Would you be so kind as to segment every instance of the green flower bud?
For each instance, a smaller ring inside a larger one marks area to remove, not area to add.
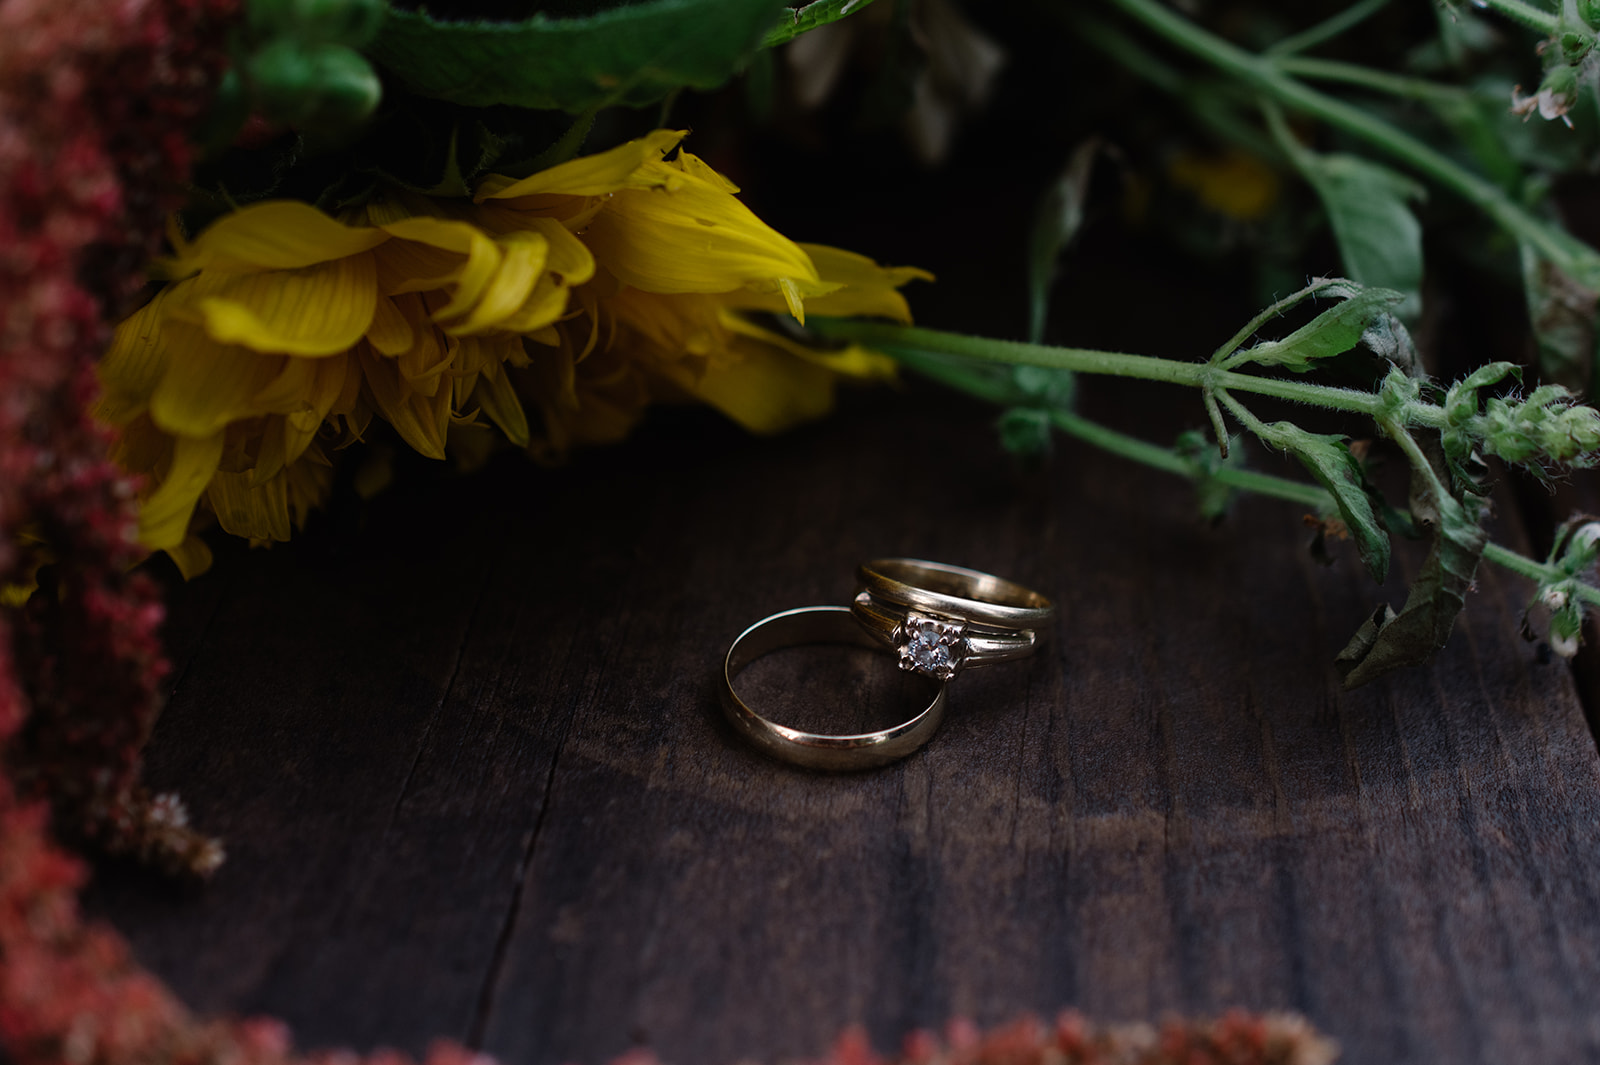
[[[1576,4],[1577,12],[1584,22],[1591,27],[1600,26],[1600,0],[1577,0]]]
[[[1048,412],[1035,408],[1017,407],[1006,410],[1001,416],[997,425],[1002,445],[1011,453],[1024,458],[1032,458],[1049,454],[1053,446],[1052,427]]]
[[[365,58],[346,46],[330,44],[303,45],[282,38],[258,52],[248,63],[248,73],[259,104],[266,117],[300,128],[338,128],[354,125],[372,114],[381,98],[381,83]]]
[[[1576,105],[1578,98],[1578,72],[1570,65],[1558,65],[1549,70],[1540,84],[1540,112],[1543,117],[1552,118],[1563,115]]]
[[[1550,623],[1550,642],[1552,650],[1558,655],[1564,658],[1571,658],[1576,654],[1580,644],[1582,623],[1582,610],[1576,603],[1569,602],[1565,607],[1552,613]]]
[[[1563,59],[1570,64],[1579,62],[1586,56],[1593,47],[1594,39],[1592,35],[1588,34],[1568,31],[1560,35],[1560,46]]]
[[[315,117],[318,124],[339,126],[355,124],[368,118],[376,109],[382,97],[382,84],[366,59],[351,48],[338,45],[324,45],[314,50],[316,81],[320,96],[320,109]]]
[[[1379,393],[1384,413],[1392,415],[1408,405],[1417,401],[1421,396],[1422,382],[1408,375],[1398,367],[1392,367],[1382,382]]]
[[[248,62],[246,70],[258,107],[268,118],[298,125],[314,108],[313,96],[314,68],[312,59],[300,45],[287,39],[279,39],[255,54]]]

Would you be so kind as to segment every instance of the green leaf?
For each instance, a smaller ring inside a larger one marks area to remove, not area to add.
[[[873,0],[817,0],[800,8],[788,10],[779,25],[768,33],[760,44],[764,48],[779,46],[808,31],[844,18],[868,6]]]
[[[1428,556],[1410,590],[1406,604],[1398,616],[1386,605],[1365,623],[1335,660],[1346,689],[1352,689],[1394,670],[1425,662],[1446,643],[1472,583],[1488,537],[1479,524],[1483,506],[1470,498],[1464,503],[1439,491],[1440,479],[1436,474],[1414,471],[1411,504],[1413,518],[1426,529],[1432,541]]]
[[[1002,445],[1009,453],[1024,458],[1035,458],[1047,455],[1052,451],[1053,427],[1048,411],[1039,408],[1023,407],[1014,407],[1003,411],[996,424]]]
[[[1100,137],[1090,137],[1076,148],[1068,164],[1045,191],[1036,208],[1029,238],[1028,270],[1029,320],[1029,342],[1040,343],[1043,338],[1050,291],[1058,258],[1077,233],[1084,219],[1084,204],[1094,161],[1102,145]]]
[[[439,21],[421,13],[393,9],[370,50],[371,57],[416,94],[470,106],[507,105],[578,112],[605,106],[645,106],[684,86],[708,90],[724,83],[757,47],[784,9],[776,0],[649,0],[582,18],[553,19],[538,15],[519,23]]]
[[[1579,396],[1587,395],[1591,387],[1597,353],[1597,300],[1600,294],[1577,281],[1524,241],[1520,246],[1524,290],[1529,317],[1537,340],[1539,369],[1544,378],[1561,384]]]
[[[1309,370],[1315,360],[1335,356],[1353,348],[1378,316],[1388,313],[1406,299],[1402,293],[1388,289],[1342,286],[1323,290],[1326,294],[1347,296],[1342,301],[1281,340],[1263,342],[1233,356],[1228,365],[1248,362],[1266,366],[1281,366],[1299,372]]]
[[[1404,299],[1394,310],[1400,318],[1414,320],[1420,312],[1423,263],[1421,227],[1408,202],[1423,198],[1425,189],[1414,181],[1386,167],[1354,155],[1293,152],[1293,160],[1321,199],[1337,242],[1346,275],[1364,285],[1392,289],[1404,294]]]
[[[1192,464],[1194,490],[1202,518],[1213,523],[1219,522],[1225,516],[1239,491],[1219,478],[1216,474],[1225,469],[1236,470],[1245,468],[1244,453],[1236,436],[1231,440],[1227,458],[1223,458],[1218,445],[1204,433],[1196,430],[1188,430],[1177,436],[1173,450]]]
[[[1390,561],[1390,545],[1387,530],[1374,508],[1375,491],[1369,486],[1360,462],[1350,451],[1343,436],[1313,434],[1287,421],[1271,425],[1269,442],[1294,454],[1318,482],[1333,498],[1343,521],[1356,543],[1361,559],[1375,580],[1381,584],[1386,577]]]

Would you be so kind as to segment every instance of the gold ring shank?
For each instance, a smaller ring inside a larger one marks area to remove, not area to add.
[[[729,720],[746,739],[769,756],[810,768],[833,770],[852,770],[884,765],[909,755],[928,741],[941,724],[946,704],[946,685],[930,679],[935,688],[932,700],[916,717],[890,728],[861,734],[837,735],[811,733],[772,722],[747,705],[734,690],[734,679],[753,661],[779,648],[808,644],[844,644],[882,651],[884,646],[858,623],[849,607],[819,606],[794,609],[774,614],[749,627],[734,640],[726,656],[723,670],[722,703]]]
[[[1051,623],[1057,611],[1053,602],[1042,594],[992,574],[941,563],[905,558],[882,558],[861,564],[857,571],[858,584],[878,599],[898,606],[917,609],[1004,631],[1037,630]]]

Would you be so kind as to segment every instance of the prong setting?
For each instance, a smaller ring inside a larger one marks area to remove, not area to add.
[[[969,649],[965,634],[967,625],[963,622],[910,611],[896,633],[900,669],[926,675],[942,681],[949,681],[958,673],[965,661]]]

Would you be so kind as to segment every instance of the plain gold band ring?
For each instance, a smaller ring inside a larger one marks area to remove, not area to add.
[[[890,728],[866,733],[838,735],[812,733],[775,723],[748,706],[736,693],[733,680],[755,659],[781,648],[806,644],[843,644],[883,651],[885,646],[857,621],[849,607],[813,606],[776,613],[750,626],[733,641],[724,661],[721,701],[729,721],[749,742],[772,757],[813,769],[848,770],[880,766],[907,756],[925,744],[940,726],[946,705],[945,683],[929,678],[935,689],[931,702],[916,716]]]

